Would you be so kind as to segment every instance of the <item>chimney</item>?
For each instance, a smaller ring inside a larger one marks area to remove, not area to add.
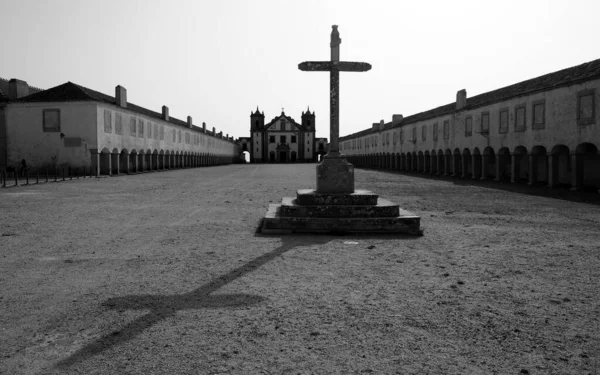
[[[372,126],[372,131],[377,131],[379,126],[379,123],[373,123]]]
[[[219,136],[222,140],[223,138],[223,134],[221,130],[219,133]]]
[[[115,87],[115,94],[116,104],[121,107],[123,108],[127,108],[127,92],[125,88],[119,85]]]
[[[212,134],[215,135],[216,135],[216,131],[215,127],[212,127]]]
[[[385,125],[384,120],[380,120],[379,126],[379,130],[381,131],[384,130]]]
[[[466,107],[467,103],[467,96],[466,91],[467,90],[463,89],[459,91],[458,91],[456,95],[456,110],[460,110]]]
[[[392,124],[395,125],[402,123],[403,119],[403,115],[401,114],[394,114],[392,117]]]
[[[169,121],[169,109],[168,107],[163,105],[162,108],[162,119],[166,121]]]
[[[226,137],[226,139],[229,139],[229,136],[227,132]]]
[[[204,121],[202,124],[202,129],[203,133],[206,133],[206,124]]]
[[[10,79],[8,89],[8,96],[9,100],[15,100],[29,95],[29,87],[26,81],[19,80],[14,78]]]
[[[192,118],[191,116],[187,116],[187,123],[189,128],[192,128]]]

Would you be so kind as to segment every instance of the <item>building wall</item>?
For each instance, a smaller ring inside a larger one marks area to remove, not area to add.
[[[10,104],[5,107],[7,158],[7,165],[19,165],[22,159],[26,159],[27,165],[39,167],[52,167],[69,164],[75,166],[90,166],[89,150],[97,145],[96,120],[96,104],[87,102],[62,103],[46,103]],[[43,109],[60,109],[60,131],[43,132]]]
[[[191,128],[176,125],[163,120],[137,113],[127,109],[109,105],[100,104],[97,106],[96,119],[98,124],[97,135],[99,141],[97,147],[99,151],[106,149],[112,152],[115,148],[119,153],[123,150],[130,152],[134,151],[154,152],[167,151],[208,154],[219,156],[226,156],[235,157],[239,156],[239,146],[231,141],[203,133],[195,125]],[[110,112],[111,132],[105,131],[105,111]],[[121,115],[121,132],[117,135],[117,117]],[[135,135],[131,130],[131,120],[135,121],[136,126]],[[140,127],[143,123],[143,135],[140,131]],[[148,127],[152,124],[151,133]],[[155,127],[158,132],[158,137],[155,133]],[[175,132],[175,141],[172,139]]]
[[[139,114],[127,109],[95,102],[59,102],[55,103],[9,103],[4,109],[4,116],[6,132],[6,150],[7,160],[5,165],[19,165],[24,158],[29,166],[38,167],[52,167],[64,165],[92,167],[91,153],[104,150],[111,152],[132,151],[185,153],[229,157],[235,160],[239,155],[239,146],[231,141],[204,133],[197,127],[190,128],[176,125],[162,120]],[[60,131],[43,132],[43,113],[45,109],[60,109]],[[104,125],[105,110],[111,114],[111,132],[105,132]],[[164,139],[154,137],[154,127],[164,130]],[[133,117],[136,121],[136,136],[130,134],[130,122]],[[117,115],[122,117],[121,134],[116,133]],[[137,126],[142,119],[144,125],[144,135],[139,137]],[[148,137],[148,124],[152,124],[152,138]],[[172,137],[175,130],[177,137],[174,143]],[[181,132],[181,142],[178,141]]]
[[[531,168],[537,167],[536,178],[544,182],[549,176],[549,154],[562,153],[557,157],[559,182],[573,184],[575,176],[570,172],[575,168],[583,173],[586,184],[600,186],[600,155],[588,155],[581,159],[582,166],[574,167],[575,157],[570,155],[581,154],[585,144],[591,144],[594,151],[600,147],[600,79],[589,81],[513,98],[480,107],[457,110],[453,113],[412,123],[402,123],[392,126],[380,124],[367,131],[341,138],[342,152],[349,156],[383,156],[383,166],[398,165],[396,155],[412,159],[440,155],[458,155],[469,160],[470,155],[480,155],[486,153],[507,155],[509,162],[504,161],[495,173],[504,175],[512,172],[511,159],[518,163],[516,179],[527,177]],[[578,119],[579,94],[593,92],[595,119],[590,123],[584,123]],[[533,118],[534,105],[545,103],[544,124],[534,129]],[[516,128],[518,108],[525,108],[525,127]],[[500,113],[505,110],[508,114],[507,132],[500,132]],[[489,134],[482,133],[482,116],[489,113]],[[472,122],[471,134],[466,133],[466,122],[469,117]],[[544,158],[521,158],[522,155],[544,155]],[[444,137],[444,124],[447,120],[449,127],[448,137]],[[437,123],[437,140],[433,135]],[[418,160],[421,169],[424,161]],[[469,166],[469,173],[474,167]],[[380,165],[380,160],[374,163]]]
[[[555,145],[564,145],[573,151],[580,143],[589,142],[600,145],[599,113],[600,99],[600,80],[588,82],[516,98],[474,109],[458,111],[452,114],[405,125],[387,130],[377,130],[358,137],[350,136],[342,138],[343,152],[348,155],[363,155],[377,153],[401,153],[438,150],[460,150],[477,148],[481,151],[489,146],[496,150],[505,147],[512,151],[519,146],[523,146],[529,151],[535,146],[544,146],[549,152]],[[596,90],[595,97],[596,124],[578,125],[577,118],[577,92],[591,88]],[[545,122],[544,129],[532,130],[532,104],[539,100],[545,100]],[[517,105],[525,105],[526,119],[525,131],[515,131],[515,110]],[[503,134],[499,133],[499,112],[506,107],[509,113],[508,132]],[[489,112],[489,136],[480,135],[482,112]],[[465,136],[465,118],[472,117],[472,136]],[[450,121],[449,137],[445,140],[443,132],[444,121]],[[434,141],[433,128],[437,122],[438,136]],[[409,141],[413,139],[413,134],[417,135],[415,144]],[[422,134],[422,128],[426,129],[424,141]]]

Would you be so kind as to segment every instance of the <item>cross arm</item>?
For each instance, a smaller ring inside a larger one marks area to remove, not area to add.
[[[329,61],[306,61],[308,62],[303,62],[298,65],[298,68],[303,71],[331,71],[332,63]]]
[[[339,71],[358,72],[362,72],[367,71],[371,69],[371,65],[367,63],[361,62],[342,62],[320,61],[309,61],[307,62],[303,62],[298,65],[298,68],[303,71],[331,71],[335,69]]]

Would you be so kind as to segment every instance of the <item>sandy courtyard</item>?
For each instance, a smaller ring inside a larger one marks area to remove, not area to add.
[[[282,236],[258,236],[255,231],[270,202],[294,195],[297,188],[314,188],[315,166],[311,165],[236,165],[44,184],[0,190],[0,374],[327,374],[331,373],[418,374],[599,374],[600,366],[600,206],[508,191],[491,182],[469,185],[456,180],[428,178],[357,169],[355,187],[369,189],[421,216],[424,237],[292,235]]]

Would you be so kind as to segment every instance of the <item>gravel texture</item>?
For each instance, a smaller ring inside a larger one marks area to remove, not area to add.
[[[600,370],[600,206],[530,194],[544,189],[508,186],[492,182],[470,182],[356,169],[356,188],[371,190],[422,217],[423,237],[298,235],[266,236],[254,233],[269,204],[294,195],[297,188],[314,188],[315,164],[301,165],[235,165],[110,178],[90,179],[0,189],[0,374],[327,374],[331,373],[422,374],[597,374]]]

